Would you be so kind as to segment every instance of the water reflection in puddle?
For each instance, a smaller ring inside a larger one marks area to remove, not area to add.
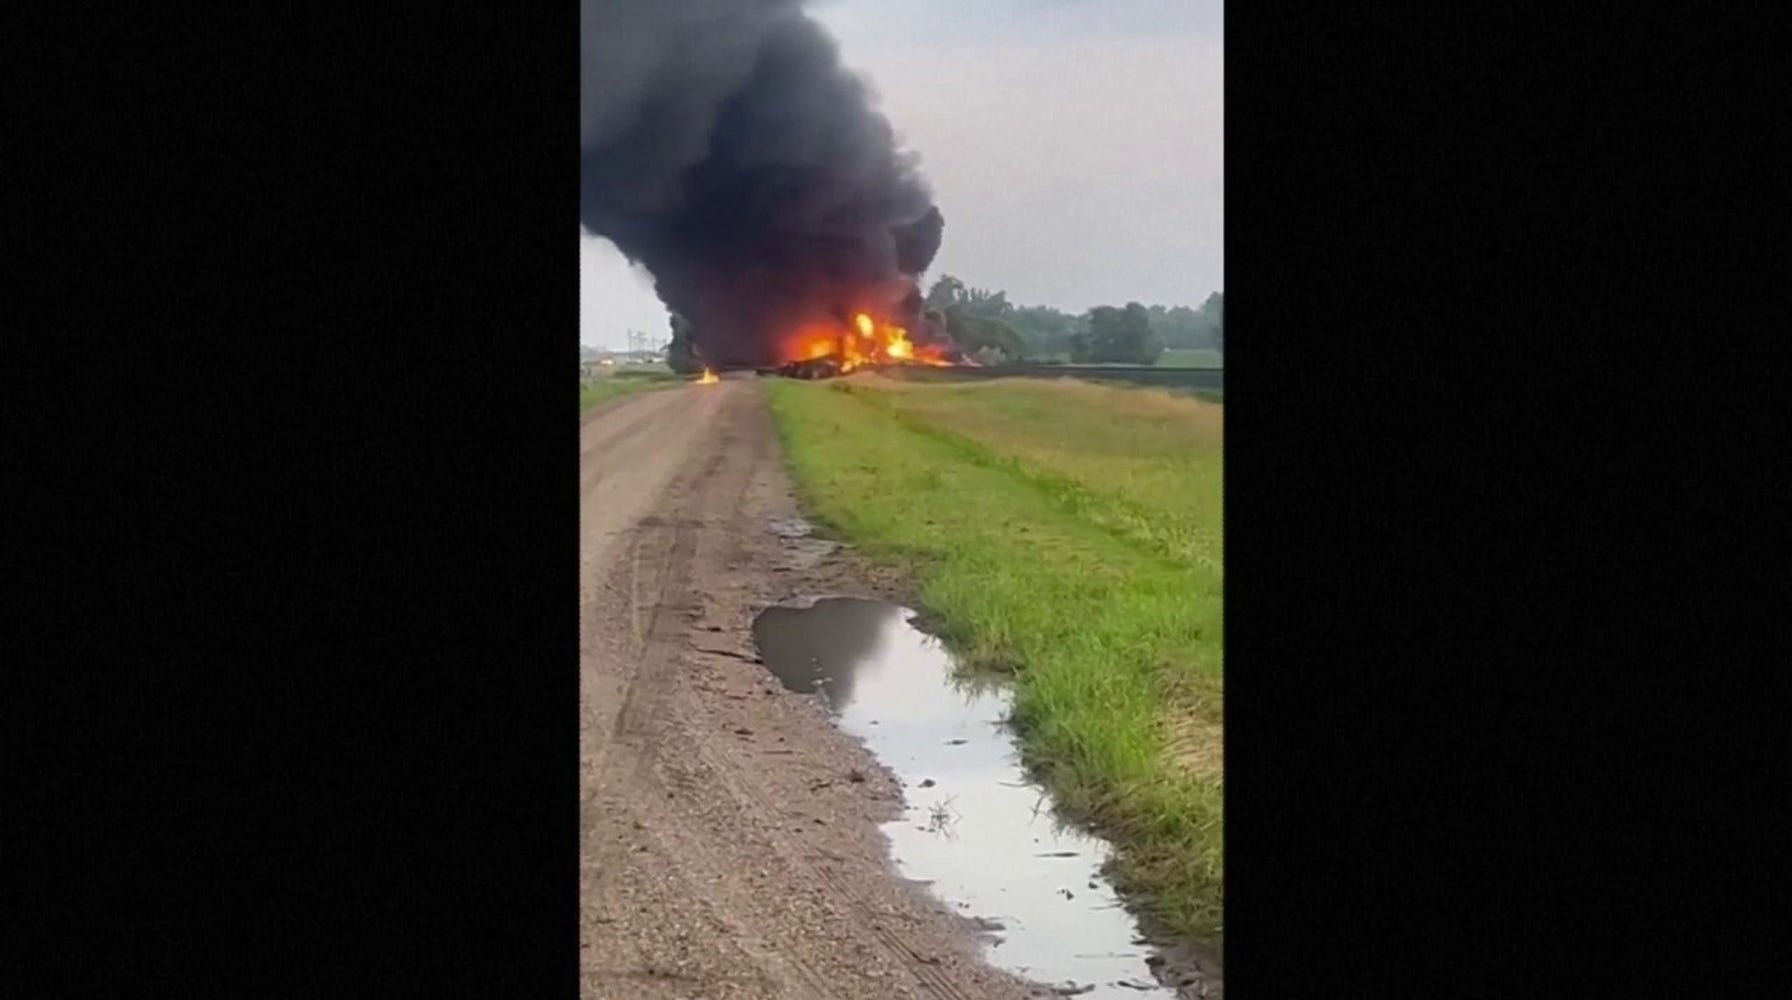
[[[810,605],[768,608],[754,624],[754,635],[766,664],[788,689],[822,696],[841,728],[858,737],[903,781],[907,806],[905,816],[883,827],[902,875],[930,884],[931,891],[990,932],[987,956],[995,964],[1041,983],[1094,987],[1073,995],[1096,998],[1176,995],[1154,977],[1136,923],[1099,872],[1109,853],[1105,842],[1055,825],[1045,792],[1026,779],[1005,725],[1010,699],[1000,688],[973,689],[953,677],[951,660],[938,641],[907,624],[912,613],[892,604],[854,599],[823,599]]]

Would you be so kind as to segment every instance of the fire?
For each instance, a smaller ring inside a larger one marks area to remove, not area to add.
[[[784,343],[783,356],[790,362],[820,361],[830,358],[837,366],[837,373],[844,374],[868,365],[891,363],[947,365],[937,345],[915,345],[904,327],[877,321],[870,313],[858,312],[853,315],[849,326],[818,324],[793,331]]]
[[[697,384],[712,384],[719,381],[718,376],[706,367],[700,377],[696,380]]]

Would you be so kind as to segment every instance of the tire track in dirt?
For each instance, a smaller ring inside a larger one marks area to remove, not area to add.
[[[604,622],[588,602],[581,629],[613,640],[585,648],[583,662],[602,652],[605,671],[593,672],[582,662],[582,701],[591,701],[591,681],[608,679],[602,689],[614,697],[597,703],[599,726],[588,725],[593,714],[582,707],[582,837],[582,921],[581,946],[582,994],[595,997],[767,995],[773,984],[744,950],[726,943],[714,949],[730,970],[695,975],[685,970],[697,938],[730,943],[735,929],[703,905],[701,888],[669,871],[648,884],[631,853],[663,857],[668,853],[638,818],[639,766],[650,746],[653,720],[670,689],[668,663],[678,635],[669,613],[687,584],[696,533],[665,514],[643,513],[664,507],[664,495],[677,495],[689,489],[684,454],[691,442],[676,435],[679,414],[662,403],[615,408],[612,427],[585,428],[593,443],[581,448],[582,552],[587,573],[612,564],[602,592],[617,613]],[[591,931],[632,917],[635,908],[665,920],[672,933],[652,949],[635,946],[594,956]],[[649,902],[657,892],[686,903],[676,916]],[[612,523],[632,517],[624,531],[592,532],[591,519]],[[701,427],[711,397],[682,400],[696,406],[697,418],[685,427]],[[597,485],[622,479],[625,489],[598,492]],[[619,533],[625,540],[621,545],[609,540]],[[660,486],[675,472],[669,489]]]
[[[654,753],[667,727],[661,713],[678,684],[671,662],[683,643],[698,542],[704,527],[739,494],[737,476],[722,477],[723,468],[731,464],[743,474],[751,472],[750,462],[728,462],[734,450],[724,428],[724,439],[698,462],[688,462],[666,492],[667,513],[645,515],[636,524],[625,572],[631,637],[635,660],[597,777],[598,786],[627,788],[636,794],[659,792]],[[735,977],[727,982],[765,984],[773,978],[801,989],[783,994],[818,1000],[829,994],[827,983],[805,963],[762,942],[747,926],[720,913],[697,893],[687,890],[679,895],[697,902],[693,908],[704,923],[723,933],[734,958],[770,971]],[[598,871],[629,863],[619,845],[632,844],[634,853],[651,852],[662,858],[678,855],[636,818],[636,837],[599,842],[594,862]],[[608,796],[599,803],[615,813],[639,814],[637,807]],[[648,421],[638,417],[626,426],[638,428]],[[689,980],[681,973],[668,978]]]

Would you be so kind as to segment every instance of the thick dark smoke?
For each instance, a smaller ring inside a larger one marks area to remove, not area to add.
[[[711,365],[775,363],[779,341],[801,327],[836,321],[841,312],[864,309],[908,325],[922,338],[913,279],[929,266],[939,246],[944,223],[913,155],[899,149],[889,121],[873,109],[868,87],[841,65],[836,44],[795,0],[582,0],[581,223],[648,269],[666,306],[689,321],[698,353]]]

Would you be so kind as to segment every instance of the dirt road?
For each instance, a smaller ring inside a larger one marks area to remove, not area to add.
[[[581,432],[581,994],[587,1000],[750,998],[757,1000],[865,1000],[907,997],[991,1000],[1053,995],[1006,977],[978,961],[970,926],[891,871],[876,826],[898,814],[900,791],[860,746],[831,727],[819,706],[784,691],[756,659],[749,632],[753,615],[767,603],[809,591],[881,596],[858,568],[836,561],[799,568],[771,528],[772,519],[795,512],[759,383],[727,380],[625,397],[585,417]]]

